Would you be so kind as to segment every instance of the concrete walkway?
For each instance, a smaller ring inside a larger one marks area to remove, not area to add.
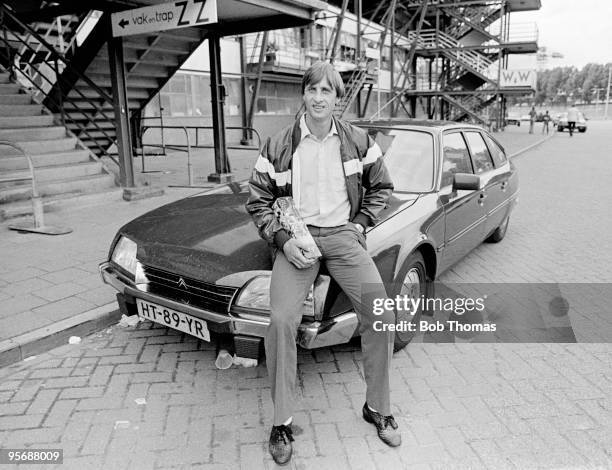
[[[8,225],[15,221],[6,221],[0,224],[0,358],[0,368],[67,342],[70,336],[84,336],[118,321],[120,316],[117,310],[114,290],[102,283],[97,267],[100,262],[106,260],[112,238],[120,227],[134,218],[159,206],[205,190],[189,188],[166,187],[164,196],[129,202],[123,201],[119,189],[100,198],[93,197],[77,202],[68,202],[45,215],[48,225],[67,225],[74,230],[68,235],[54,236],[20,233],[8,229]],[[158,173],[139,174],[139,178],[162,186],[187,184],[186,155],[180,153],[165,157],[147,157],[146,170],[162,170]],[[511,127],[495,136],[505,147],[509,155],[513,155],[542,141],[542,134],[528,134],[526,128]],[[194,153],[194,183],[211,188],[215,186],[205,182],[205,176],[212,172],[213,165],[212,154]],[[236,180],[246,179],[258,153],[241,151],[230,155]]]

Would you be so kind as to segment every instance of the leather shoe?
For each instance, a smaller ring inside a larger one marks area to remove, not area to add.
[[[375,425],[377,429],[378,436],[384,443],[392,447],[398,447],[401,443],[401,434],[397,431],[398,426],[392,415],[384,416],[377,412],[370,409],[366,403],[365,403],[362,411],[364,420]]]
[[[292,453],[292,443],[294,440],[292,433],[291,425],[282,425],[278,426],[273,426],[271,432],[269,442],[269,451],[275,463],[279,465],[284,465],[291,459]]]

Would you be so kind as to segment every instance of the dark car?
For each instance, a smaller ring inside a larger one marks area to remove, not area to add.
[[[244,206],[248,195],[248,185],[234,183],[166,205],[141,216],[121,228],[111,245],[108,260],[99,266],[104,282],[116,287],[122,312],[144,318],[208,341],[212,332],[233,334],[237,349],[258,343],[264,337],[269,318],[269,287],[272,262],[270,247],[259,238],[255,227]],[[368,250],[376,263],[390,295],[426,296],[429,283],[485,240],[498,242],[504,238],[512,210],[518,199],[518,174],[501,146],[489,133],[477,126],[435,121],[394,121],[361,124],[380,145],[395,188],[379,223],[367,232]],[[350,302],[337,285],[325,272],[320,272],[304,305],[304,313],[296,341],[304,348],[314,348],[347,342],[357,334],[358,321]],[[415,333],[396,331],[395,350],[405,346]],[[418,322],[421,311],[413,316],[396,320]]]

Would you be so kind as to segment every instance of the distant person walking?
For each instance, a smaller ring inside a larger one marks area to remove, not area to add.
[[[546,110],[546,111],[543,117],[542,116],[543,125],[542,130],[542,134],[547,133],[545,134],[549,134],[549,124],[551,119],[548,110]]]
[[[579,112],[574,103],[569,109],[567,113],[568,126],[570,137],[572,137],[578,118],[578,116]]]
[[[537,115],[537,113],[534,106],[533,105],[529,113],[530,122],[529,133],[529,134],[533,134],[534,132],[534,127]]]

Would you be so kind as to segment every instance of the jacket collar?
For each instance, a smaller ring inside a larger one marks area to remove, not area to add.
[[[305,118],[305,112],[299,119],[299,126],[301,135],[299,140],[300,142],[310,135],[313,135],[306,123]],[[335,135],[339,135],[337,129],[336,124],[334,119],[332,117],[331,127],[329,132],[325,138],[335,134]]]

